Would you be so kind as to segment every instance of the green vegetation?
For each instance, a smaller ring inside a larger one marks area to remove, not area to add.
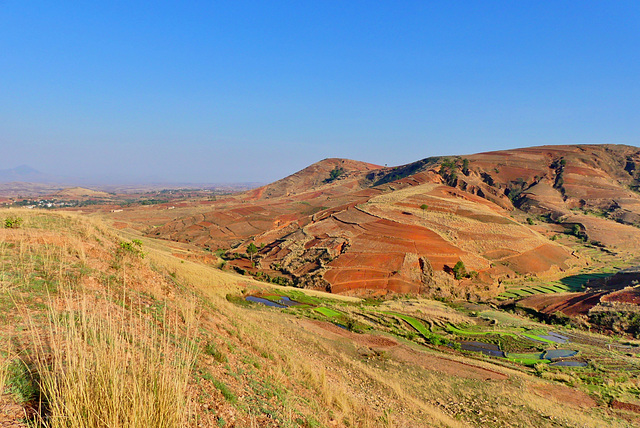
[[[464,158],[462,162],[462,173],[467,176],[470,174],[469,165],[469,160],[466,158]]]
[[[453,269],[453,272],[455,279],[459,280],[468,277],[468,276],[465,265],[464,264],[460,259],[455,265]]]
[[[7,392],[13,396],[18,402],[23,403],[29,402],[37,398],[40,393],[37,381],[32,370],[27,363],[19,359],[15,359],[7,365],[5,374],[6,378]],[[0,397],[3,391],[0,389]]]
[[[144,258],[146,256],[142,250],[143,242],[137,239],[134,239],[129,242],[125,241],[121,241],[119,244],[119,249],[118,251],[120,255],[127,254],[136,257],[140,258]]]
[[[430,344],[435,345],[441,345],[447,342],[443,337],[428,330],[421,321],[407,315],[402,314],[393,312],[385,312],[389,315],[395,316],[405,321],[412,327],[422,335]]]
[[[220,363],[224,363],[228,362],[227,356],[223,353],[219,351],[215,344],[215,343],[210,341],[206,345],[204,351],[204,353],[213,357],[215,361],[216,361]]]
[[[438,172],[449,186],[455,186],[457,179],[457,165],[455,160],[445,159],[442,160],[442,161]]]
[[[315,311],[330,318],[334,318],[343,316],[343,314],[337,311],[324,307],[318,307],[314,308],[314,312]]]
[[[548,364],[550,361],[537,356],[543,354],[531,353],[524,353],[520,354],[514,353],[508,353],[506,356],[507,360],[520,364],[531,367],[535,366],[537,364]]]
[[[250,258],[251,262],[253,262],[253,257],[258,251],[258,249],[256,245],[252,242],[248,245],[248,246],[246,251]]]
[[[330,172],[329,174],[329,178],[325,179],[325,183],[329,183],[334,181],[346,173],[345,169],[342,167],[335,166]]]
[[[20,217],[14,216],[9,216],[4,219],[4,227],[7,228],[11,228],[13,229],[18,228],[22,225],[23,221],[24,220]]]

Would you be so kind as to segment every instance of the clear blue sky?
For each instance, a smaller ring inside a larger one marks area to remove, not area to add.
[[[396,166],[433,155],[458,154],[543,144],[610,143],[640,145],[640,1],[630,1],[293,1],[289,2],[265,1],[38,1],[0,0],[0,169],[26,163],[46,173],[102,178],[114,181],[218,182],[273,181],[326,157],[343,157]]]

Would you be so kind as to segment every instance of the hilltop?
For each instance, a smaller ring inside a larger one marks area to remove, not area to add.
[[[383,295],[390,292],[464,297],[496,295],[505,290],[502,284],[505,280],[530,277],[551,278],[583,268],[592,262],[571,246],[557,240],[559,235],[570,234],[603,250],[617,252],[624,258],[633,254],[640,243],[640,211],[639,176],[640,148],[615,145],[581,145],[577,146],[545,146],[459,156],[428,158],[406,165],[390,168],[341,159],[327,159],[267,186],[219,200],[193,216],[185,215],[147,232],[149,236],[190,243],[212,250],[226,250],[231,254],[241,253],[252,242],[259,247],[253,266],[247,259],[230,257],[229,264],[245,271],[279,277],[298,286],[359,295]],[[460,261],[467,274],[453,272]]]
[[[106,192],[80,187],[74,187],[70,188],[66,188],[57,192],[52,195],[53,197],[68,198],[109,198],[114,196]]]

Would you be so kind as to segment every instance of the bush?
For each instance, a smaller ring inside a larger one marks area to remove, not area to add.
[[[142,245],[143,245],[141,241],[137,239],[134,239],[130,242],[123,241],[119,243],[119,254],[128,254],[132,255],[136,257],[144,258],[145,254],[142,251]]]
[[[7,228],[18,228],[22,225],[23,219],[19,217],[15,216],[10,216],[4,219],[4,227]]]

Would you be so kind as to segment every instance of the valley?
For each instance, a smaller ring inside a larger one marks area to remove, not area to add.
[[[41,198],[86,201],[80,205],[28,209],[15,204],[0,211],[1,306],[0,329],[4,392],[0,402],[0,425],[19,427],[50,422],[72,402],[79,412],[97,412],[91,403],[114,398],[102,395],[105,378],[89,375],[110,359],[127,368],[117,380],[118,385],[163,384],[161,390],[138,390],[172,426],[375,427],[458,426],[628,426],[640,423],[640,309],[636,215],[640,215],[636,161],[640,161],[640,148],[605,146],[550,146],[456,157],[430,158],[395,168],[339,159],[326,159],[278,182],[243,192],[213,195],[205,190],[164,191],[127,196],[74,188]],[[122,407],[111,411],[122,424],[130,414],[145,414],[131,407],[143,397],[123,393]],[[71,395],[77,378],[87,379],[85,398]]]

